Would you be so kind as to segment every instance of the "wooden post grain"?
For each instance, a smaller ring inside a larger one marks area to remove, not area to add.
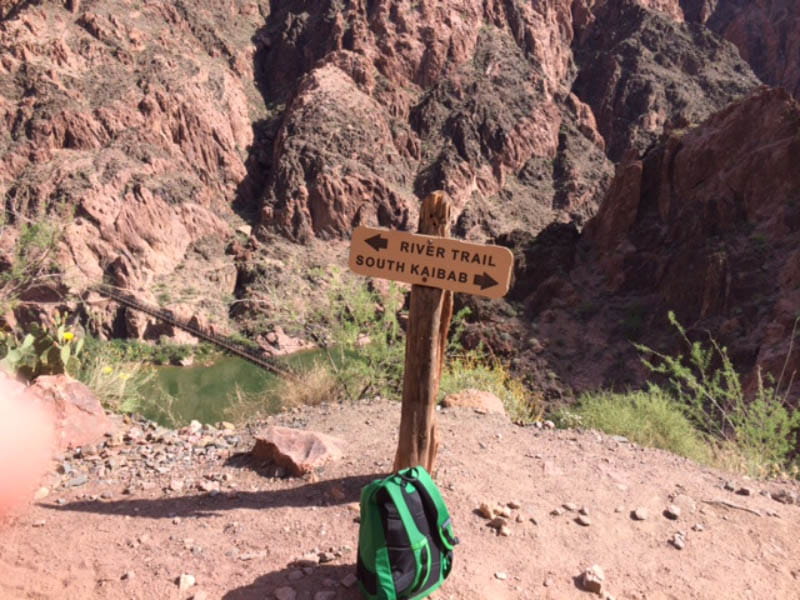
[[[438,448],[435,408],[447,340],[447,335],[453,311],[453,297],[450,291],[414,284],[411,293],[406,348],[401,419],[398,446],[394,464],[395,471],[409,467],[421,465],[432,473]],[[446,193],[438,191],[430,194],[423,201],[420,213],[418,233],[440,237],[449,237],[450,205]]]

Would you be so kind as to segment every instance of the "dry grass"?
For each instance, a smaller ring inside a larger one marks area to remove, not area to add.
[[[336,398],[337,381],[333,373],[325,366],[318,363],[302,374],[302,380],[298,381],[285,379],[281,383],[277,392],[278,398],[284,408],[291,408],[303,406],[315,406],[325,402],[330,402]]]
[[[302,373],[300,380],[284,379],[279,382],[276,387],[266,392],[257,394],[248,394],[237,388],[234,398],[225,410],[225,416],[228,421],[238,424],[246,423],[255,420],[260,420],[279,411],[305,406],[313,406],[336,399],[337,383],[333,374],[323,364],[316,364],[310,369]]]

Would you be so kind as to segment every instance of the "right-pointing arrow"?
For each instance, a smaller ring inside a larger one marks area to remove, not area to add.
[[[388,247],[388,239],[384,238],[379,234],[377,234],[367,239],[364,241],[374,249],[374,250],[379,251]]]
[[[481,290],[484,290],[497,284],[498,282],[491,277],[488,273],[484,272],[483,275],[474,275],[474,285],[479,285]]]

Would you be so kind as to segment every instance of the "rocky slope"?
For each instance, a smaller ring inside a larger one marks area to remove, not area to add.
[[[800,5],[790,0],[680,0],[687,20],[700,23],[737,46],[742,56],[750,65],[762,81],[771,85],[784,87],[796,97],[800,97]]]
[[[266,102],[288,104],[275,137],[271,171],[262,214],[263,224],[295,239],[347,237],[354,223],[371,222],[402,228],[412,223],[418,195],[445,188],[455,200],[458,234],[479,237],[501,233],[519,226],[537,231],[555,219],[582,221],[593,213],[609,179],[609,157],[616,161],[628,148],[642,149],[666,127],[697,121],[753,88],[757,81],[732,48],[702,29],[682,23],[680,7],[670,2],[640,3],[614,0],[610,2],[438,3],[375,2],[370,5],[322,3],[310,12],[305,3],[282,2],[270,15],[258,54]]]
[[[598,128],[606,143],[607,155],[616,163],[627,155],[640,155],[659,138],[662,132],[700,122],[712,112],[752,89],[756,81],[749,69],[738,58],[736,49],[703,28],[670,21],[659,14],[629,2],[611,2],[596,10],[593,21],[582,29],[576,44],[576,61],[579,71],[573,87],[576,94],[590,105],[598,123]]]
[[[636,352],[627,340],[641,340],[669,351],[678,350],[677,335],[664,318],[671,309],[694,336],[702,339],[710,331],[729,351],[737,366],[748,371],[757,364],[776,375],[780,373],[792,340],[792,332],[800,303],[797,246],[800,241],[800,174],[794,166],[800,151],[800,104],[782,90],[763,89],[714,115],[697,128],[672,132],[639,159],[622,162],[599,211],[581,233],[546,237],[546,232],[524,245],[513,297],[523,298],[538,346],[525,352],[529,358],[542,351],[558,374],[580,388],[638,383]],[[800,367],[800,357],[793,352],[786,366],[787,375]],[[550,252],[560,260],[539,260]]]
[[[235,200],[247,178],[246,153],[252,142],[258,95],[253,82],[253,47],[248,34],[265,18],[257,2],[240,1],[223,3],[101,2],[75,1],[30,4],[0,24],[0,189],[12,227],[4,227],[4,247],[10,246],[20,223],[45,218],[58,223],[64,233],[61,262],[66,269],[68,283],[77,289],[104,276],[115,284],[139,292],[170,288],[172,304],[189,285],[204,289],[207,301],[219,303],[211,312],[224,319],[223,295],[233,293],[236,275],[232,260],[223,254],[225,239],[233,235]],[[117,328],[117,333],[141,337],[152,324],[139,320]],[[173,286],[172,275],[185,266],[190,273]],[[110,330],[114,313],[107,313],[101,319]]]
[[[452,0],[429,3],[384,1],[374,3],[229,1],[225,3],[55,1],[21,5],[0,24],[0,115],[5,133],[0,140],[0,184],[14,232],[23,220],[50,215],[64,223],[63,263],[73,290],[105,276],[116,284],[166,302],[180,312],[226,323],[226,296],[237,293],[234,260],[247,252],[223,253],[242,217],[262,223],[260,238],[269,248],[269,230],[299,241],[346,239],[354,224],[369,223],[405,228],[414,222],[417,197],[435,188],[446,188],[456,200],[457,234],[481,239],[521,227],[536,232],[554,220],[583,222],[593,214],[609,182],[613,161],[630,148],[640,150],[665,128],[701,119],[755,85],[755,79],[727,45],[683,23],[677,1],[477,3]],[[140,337],[171,333],[141,318],[114,324],[114,313],[105,309],[99,316],[103,330]],[[630,41],[601,35],[613,23]],[[207,307],[198,307],[197,296],[208,298]],[[645,83],[658,77],[658,90]],[[625,107],[619,123],[611,117]]]

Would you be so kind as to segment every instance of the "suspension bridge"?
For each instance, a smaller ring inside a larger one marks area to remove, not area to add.
[[[118,289],[106,284],[97,284],[90,289],[126,307],[149,315],[187,332],[198,338],[211,343],[262,368],[284,377],[295,378],[293,373],[273,359],[258,355],[229,338],[215,334],[176,316],[169,310],[147,304]]]

